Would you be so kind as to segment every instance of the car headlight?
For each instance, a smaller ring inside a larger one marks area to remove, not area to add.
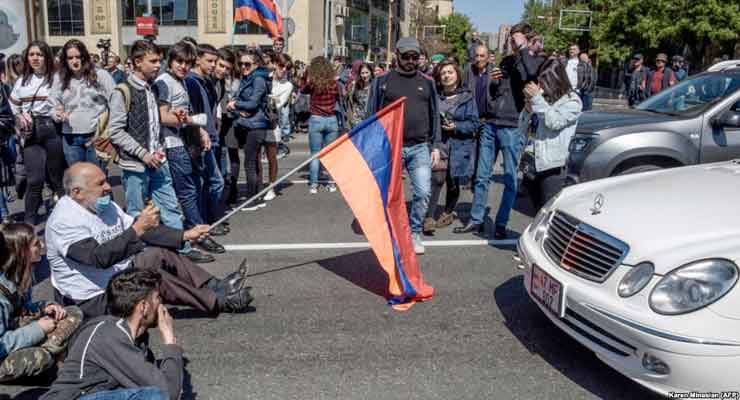
[[[644,262],[635,266],[623,277],[618,286],[618,294],[622,297],[630,297],[642,290],[650,281],[654,273],[654,267],[652,263]]]
[[[585,150],[593,140],[593,137],[581,136],[573,137],[569,145],[569,152],[581,152]]]
[[[699,261],[680,267],[666,275],[654,288],[650,296],[650,307],[659,314],[674,315],[689,313],[713,303],[722,297],[733,288],[738,279],[738,267],[731,261],[723,259],[710,259]]]
[[[551,209],[558,196],[556,196],[550,200],[539,210],[534,219],[531,225],[531,229],[534,233],[535,237],[535,241],[539,242],[542,238],[547,230],[549,222],[551,215]]]

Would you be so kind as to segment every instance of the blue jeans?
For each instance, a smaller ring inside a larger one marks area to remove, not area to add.
[[[160,389],[155,387],[141,387],[143,388],[122,389],[100,392],[83,396],[78,399],[80,400],[169,400],[169,396]]]
[[[63,141],[62,139],[64,157],[69,167],[70,166],[77,162],[89,162],[100,166],[107,175],[107,166],[97,158],[95,150],[92,144],[85,146],[93,139],[93,134],[63,134]]]
[[[520,135],[517,128],[496,127],[492,124],[485,124],[483,133],[480,138],[474,197],[471,212],[471,222],[475,224],[482,224],[488,202],[488,192],[491,181],[493,168],[499,152],[503,154],[504,174],[503,179],[505,187],[495,221],[496,228],[502,229],[506,228],[517,194],[517,170],[520,158],[524,145],[524,137]]]
[[[151,197],[154,204],[160,211],[160,220],[166,226],[174,229],[183,230],[182,216],[178,208],[178,203],[173,184],[168,161],[164,161],[156,170],[147,167],[144,172],[137,172],[126,170],[122,170],[122,176],[127,206],[126,212],[134,218],[138,217],[145,205],[144,200]],[[191,250],[189,242],[184,242],[183,253],[187,253]]]
[[[200,205],[201,215],[207,223],[215,222],[220,214],[220,201],[224,188],[224,180],[219,169],[219,165],[214,152],[216,145],[208,151],[203,154],[202,159],[202,177],[203,181],[201,189]]]
[[[323,117],[312,115],[309,120],[308,134],[309,136],[309,144],[311,156],[319,152],[330,143],[337,139],[339,130],[336,116],[328,117]],[[309,168],[309,184],[312,186],[318,184],[320,169],[320,163],[318,159],[311,160]]]
[[[404,165],[410,178],[412,193],[412,201],[410,213],[410,225],[412,233],[422,233],[423,221],[427,211],[431,194],[431,179],[432,175],[430,150],[428,144],[419,144],[402,148],[402,157]]]
[[[193,166],[190,156],[184,147],[168,148],[166,152],[169,165],[174,188],[176,195],[185,218],[184,225],[187,229],[196,225],[205,224],[200,207],[201,178],[199,170]]]
[[[590,92],[586,94],[579,94],[580,97],[582,101],[582,105],[583,105],[582,111],[588,111],[592,109],[593,100],[593,96]]]
[[[292,134],[290,120],[290,107],[286,105],[279,110],[279,124],[281,131],[281,138],[285,140],[286,139],[292,139]]]
[[[8,218],[10,217],[10,213],[7,204],[7,199],[5,194],[5,190],[4,188],[0,188],[0,218]]]

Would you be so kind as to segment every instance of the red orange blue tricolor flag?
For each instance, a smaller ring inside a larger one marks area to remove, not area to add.
[[[274,0],[234,0],[235,15],[234,20],[236,22],[249,21],[264,28],[272,38],[282,36],[283,30],[283,25],[281,13]]]
[[[431,299],[434,289],[425,282],[420,271],[413,245],[404,195],[402,177],[402,153],[405,98],[402,98],[380,111],[322,150],[318,158],[332,176],[363,230],[382,268],[389,277],[390,304],[397,310],[408,310],[415,302]]]

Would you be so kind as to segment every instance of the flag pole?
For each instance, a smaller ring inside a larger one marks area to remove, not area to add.
[[[312,161],[318,158],[323,152],[318,152],[275,181],[237,207],[209,226],[209,231],[222,223],[245,207],[263,196],[286,180],[291,176],[306,166]],[[349,139],[350,135],[344,135],[339,138],[327,146],[327,147],[333,148]]]
[[[209,226],[209,231],[222,223],[245,207],[263,196],[283,182],[288,178],[306,166],[312,161],[324,154],[329,152],[351,138],[352,135],[360,131],[367,125],[387,114],[392,110],[400,103],[405,102],[406,97],[402,97],[377,112],[373,118],[368,118],[354,128],[348,133],[341,136],[329,144],[321,151],[311,156],[293,169],[272,183],[237,207]]]

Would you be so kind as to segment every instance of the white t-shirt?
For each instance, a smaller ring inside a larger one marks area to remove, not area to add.
[[[156,78],[155,85],[158,89],[158,105],[166,104],[170,106],[171,111],[181,108],[186,109],[190,115],[190,103],[188,93],[183,82],[175,78],[169,73],[165,73]],[[166,149],[185,146],[181,138],[179,129],[162,125],[162,132],[164,137]]]
[[[101,215],[97,215],[86,209],[68,196],[64,196],[59,200],[47,222],[45,235],[47,248],[47,255],[51,270],[51,283],[64,296],[80,301],[89,299],[103,293],[109,281],[114,274],[131,266],[132,257],[122,261],[109,268],[103,269],[79,263],[67,257],[67,253],[70,246],[75,243],[92,237],[99,243],[104,243],[120,235],[133,224],[133,218],[125,213],[114,203]]]
[[[32,74],[24,86],[22,76],[16,81],[10,96],[11,100],[11,106],[13,113],[17,116],[22,112],[30,112],[34,115],[41,116],[51,116],[53,111],[52,106],[48,99],[51,89],[52,82],[46,82],[44,76]]]
[[[570,82],[573,89],[576,90],[578,89],[578,73],[577,68],[579,63],[579,59],[568,59],[566,67],[566,71]]]

